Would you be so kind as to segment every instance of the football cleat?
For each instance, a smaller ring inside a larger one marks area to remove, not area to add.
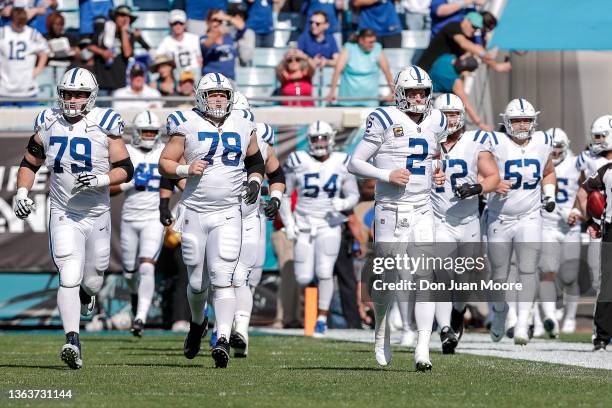
[[[144,329],[144,324],[142,320],[140,319],[135,319],[132,325],[131,332],[135,337],[142,337]]]
[[[511,339],[512,339],[514,338],[514,334],[515,326],[511,326],[513,327],[509,327],[506,331],[506,336]]]
[[[530,331],[531,329],[530,338],[537,337],[543,337],[546,332],[544,325],[541,323],[536,322],[537,323],[529,326]]]
[[[543,323],[543,327],[548,334],[551,339],[555,339],[559,338],[559,325],[557,321],[553,318],[546,318]]]
[[[230,347],[234,349],[234,357],[239,358],[246,358],[248,351],[248,346],[247,339],[240,333],[235,331],[231,333],[229,343]]]
[[[598,337],[597,337],[593,340],[593,344],[594,346],[593,351],[606,351],[607,344],[610,342],[606,340]]]
[[[463,334],[464,328],[464,317],[466,309],[465,306],[462,311],[458,311],[453,306],[451,314],[451,328],[453,332],[457,335],[457,340],[460,340]]]
[[[229,362],[230,344],[224,336],[218,338],[214,347],[211,351],[211,355],[215,362],[215,368],[226,368]]]
[[[528,328],[524,326],[516,324],[514,332],[514,343],[517,345],[526,345],[529,341],[529,339]]]
[[[79,296],[81,305],[80,310],[80,314],[83,316],[89,316],[93,315],[94,310],[96,302],[96,297],[88,295],[82,287],[81,287],[79,292]]]
[[[455,354],[455,349],[458,344],[458,339],[454,331],[448,325],[442,328],[440,333],[440,337],[442,345],[442,350],[443,354]]]
[[[388,317],[388,312],[384,317],[379,320],[375,318],[375,341],[374,345],[375,357],[377,361],[378,365],[383,366],[383,367],[389,365],[391,361],[390,332],[390,328],[387,321]]]
[[[561,332],[565,334],[570,334],[575,332],[576,328],[576,320],[574,319],[566,318],[563,323],[563,325],[561,329]]]
[[[79,334],[75,332],[70,332],[66,334],[66,342],[63,346],[61,350],[60,356],[62,360],[67,364],[69,368],[74,369],[80,369],[83,365],[81,353],[81,347],[79,338]]]
[[[405,347],[415,347],[417,335],[415,331],[410,328],[402,330],[400,341],[400,346]]]
[[[495,342],[499,342],[504,336],[506,318],[508,313],[509,307],[505,302],[502,311],[497,311],[495,308],[495,304],[492,308],[492,312],[493,316],[491,323],[490,333],[491,339]]]
[[[313,336],[316,337],[322,337],[326,335],[327,333],[327,325],[326,321],[321,320],[317,320],[315,327]]]
[[[184,343],[184,354],[187,359],[193,359],[199,353],[201,345],[201,341],[205,334],[208,321],[206,317],[201,325],[196,324],[192,321],[190,324],[190,328],[187,336]]]
[[[415,361],[416,371],[420,372],[429,371],[432,369],[432,366],[429,355],[429,336],[419,336],[421,341],[417,341],[417,344],[415,348]]]

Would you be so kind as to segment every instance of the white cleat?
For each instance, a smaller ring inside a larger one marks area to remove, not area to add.
[[[514,336],[514,343],[517,345],[525,345],[529,342],[528,327],[524,325],[520,324],[515,325]]]
[[[81,304],[80,310],[80,314],[83,316],[89,316],[93,315],[94,310],[96,302],[96,296],[91,296],[91,301],[87,304]]]
[[[430,360],[429,351],[429,342],[432,333],[424,330],[418,332],[418,337],[417,344],[415,348],[415,363],[416,371],[420,372],[429,371],[433,368]]]
[[[387,366],[390,364],[391,360],[390,333],[390,328],[387,322],[387,315],[379,321],[376,321],[375,334],[375,355],[378,365],[383,366]]]
[[[566,318],[561,329],[561,332],[565,334],[570,334],[575,332],[576,328],[576,320],[574,319]]]
[[[405,347],[415,347],[416,343],[417,335],[415,331],[410,328],[406,329],[408,330],[403,330],[401,335],[400,342],[400,346]]]
[[[553,318],[546,318],[543,323],[543,327],[546,331],[551,339],[557,339],[559,336],[559,324],[557,320]],[[535,328],[534,331],[535,333]]]
[[[505,332],[505,325],[509,307],[505,302],[502,311],[497,311],[493,305],[492,309],[493,317],[491,322],[490,335],[493,342],[497,342],[501,341],[504,336]]]
[[[534,324],[533,337],[541,337],[545,335],[546,331],[542,323],[537,321]]]

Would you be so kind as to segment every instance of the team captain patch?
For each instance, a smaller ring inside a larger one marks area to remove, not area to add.
[[[398,126],[393,128],[393,132],[395,137],[400,137],[404,136],[403,128],[402,126]]]

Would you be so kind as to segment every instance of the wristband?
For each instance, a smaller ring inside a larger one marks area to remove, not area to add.
[[[189,165],[178,165],[176,168],[176,175],[180,177],[188,177],[189,173]]]
[[[556,193],[556,185],[554,184],[544,184],[542,188],[544,197],[547,197],[554,198]]]
[[[282,199],[283,193],[281,191],[277,190],[273,190],[270,195],[272,199],[273,198],[276,198],[282,201]]]
[[[103,175],[98,175],[96,176],[97,180],[97,184],[96,187],[104,187],[110,185],[110,177],[106,174],[101,174]]]
[[[16,196],[19,199],[24,199],[28,197],[28,193],[29,193],[28,189],[24,187],[21,187],[17,189]]]

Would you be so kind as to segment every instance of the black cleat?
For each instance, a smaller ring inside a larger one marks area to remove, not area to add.
[[[132,315],[135,316],[136,316],[137,312],[138,300],[138,295],[137,293],[135,294],[131,294],[131,305]]]
[[[451,316],[451,328],[453,332],[457,335],[457,340],[460,340],[463,334],[464,328],[464,316],[466,308],[461,311],[456,310],[453,306]]]
[[[142,337],[144,330],[144,324],[142,320],[140,319],[135,319],[133,323],[131,330],[131,333],[136,337]]]
[[[229,340],[230,347],[234,349],[234,357],[239,358],[247,358],[246,348],[247,350],[247,344],[243,336],[236,332],[232,332],[230,336],[230,342]]]
[[[442,344],[442,348],[443,354],[454,354],[456,348],[458,344],[458,339],[455,333],[451,327],[445,326],[440,333],[440,337]]]
[[[190,329],[184,343],[184,354],[187,359],[193,359],[199,353],[202,339],[206,334],[208,322],[206,317],[204,321],[200,326],[192,321],[190,323]]]
[[[514,338],[514,325],[506,330],[506,336],[511,339]]]
[[[417,363],[416,364],[416,371],[418,372],[422,372],[431,371],[432,369],[432,364],[428,362],[419,362]]]
[[[608,345],[609,341],[599,337],[598,337],[593,340],[593,342],[594,346],[593,351],[606,351],[607,343]]]
[[[230,356],[230,344],[224,336],[218,337],[218,339],[214,348],[212,349],[211,354],[215,362],[215,368],[226,368],[228,364]]]
[[[66,334],[66,342],[62,348],[60,355],[61,359],[67,364],[69,368],[74,369],[80,369],[83,365],[81,351],[81,347],[79,338],[79,334],[75,332],[70,332]]]

